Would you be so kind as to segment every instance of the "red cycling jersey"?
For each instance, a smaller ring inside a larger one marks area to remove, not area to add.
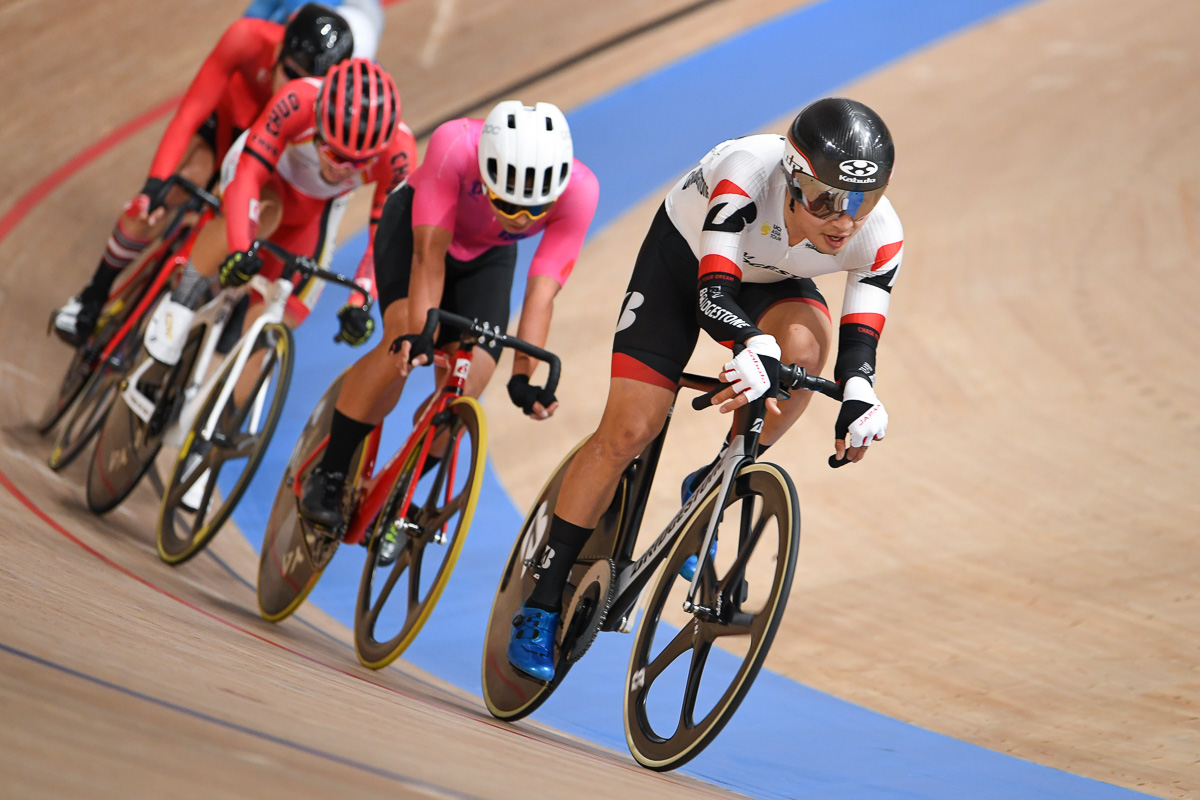
[[[192,138],[211,115],[217,114],[216,157],[219,164],[237,134],[250,126],[272,97],[274,68],[277,50],[282,40],[284,26],[258,19],[242,18],[229,26],[194,78],[161,140],[151,165],[149,176],[165,180],[176,170]]]
[[[227,221],[227,236],[230,252],[247,249],[257,236],[257,206],[262,188],[270,183],[280,192],[284,207],[280,230],[318,222],[326,203],[369,183],[375,184],[367,247],[355,278],[375,296],[373,256],[373,246],[378,221],[388,194],[406,178],[416,161],[416,142],[408,126],[400,120],[390,145],[374,161],[337,183],[329,183],[321,174],[320,156],[314,142],[316,127],[315,105],[321,83],[319,79],[307,78],[289,82],[280,90],[230,153],[222,167],[223,214]]]

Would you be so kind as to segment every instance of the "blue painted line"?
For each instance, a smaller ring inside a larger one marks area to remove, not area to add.
[[[341,756],[254,728],[232,722],[192,708],[156,697],[100,678],[0,642],[0,650],[9,654],[118,693],[239,733],[288,748],[320,759],[356,769],[418,789],[435,794],[474,800],[477,796],[455,791],[447,787],[427,782],[370,764]],[[302,704],[307,701],[302,697],[297,697],[297,703]]]
[[[1013,9],[1030,0],[826,0],[779,17],[628,84],[575,110],[569,117],[578,154],[600,178],[601,196],[592,235],[687,169],[720,140],[753,132],[805,104],[919,49]],[[1000,754],[896,721],[808,688],[765,670],[722,735],[683,772],[760,798],[814,797],[862,800],[884,799],[1133,798],[1140,794]],[[522,517],[489,470],[473,527],[447,591],[405,658],[467,690],[479,694],[482,645],[493,594]],[[331,290],[311,322],[297,331],[298,367],[286,413],[251,491],[234,518],[258,548],[279,477],[307,415],[331,379],[357,355],[348,349],[331,347],[333,312],[342,296]],[[623,753],[626,749],[621,711],[630,639],[606,633],[536,716],[540,721]],[[335,559],[309,600],[351,626],[363,552],[345,548]],[[412,381],[383,438],[382,453],[399,447],[406,431],[404,423],[431,386],[427,370],[422,384]],[[359,235],[338,253],[338,269],[352,271],[366,244]],[[514,297],[523,297],[524,273],[535,248],[523,244]]]

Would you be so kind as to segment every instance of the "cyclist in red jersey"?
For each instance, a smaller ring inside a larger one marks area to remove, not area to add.
[[[136,258],[165,226],[165,212],[184,201],[181,191],[160,198],[165,180],[176,172],[199,186],[207,186],[235,138],[255,121],[275,92],[291,79],[323,76],[332,65],[350,57],[354,45],[349,26],[341,16],[320,5],[310,3],[299,9],[285,26],[259,19],[240,19],[229,27],[204,62],[181,101],[158,146],[147,178],[140,192],[127,203],[110,236],[104,254],[88,286],[55,314],[54,327],[59,336],[75,347],[85,341],[94,328],[101,309],[119,272]]]
[[[144,344],[153,358],[170,365],[179,359],[195,309],[202,303],[213,277],[219,275],[221,286],[239,286],[264,269],[265,278],[278,278],[282,265],[272,256],[248,251],[255,238],[267,238],[293,253],[327,264],[334,247],[334,237],[349,192],[372,182],[375,186],[370,233],[373,242],[378,217],[389,192],[403,181],[416,158],[415,138],[401,119],[399,96],[391,76],[373,61],[355,58],[335,65],[322,80],[307,78],[288,82],[249,129],[236,142],[221,166],[222,214],[200,232],[183,277],[171,296],[159,303],[147,327]],[[368,340],[374,325],[362,302],[352,301],[339,310],[340,340],[356,345]],[[317,296],[320,282],[310,282],[289,298],[285,321],[294,326],[303,321]],[[372,293],[373,259],[369,244],[356,278],[365,291]],[[262,300],[254,294],[246,320],[252,320]]]

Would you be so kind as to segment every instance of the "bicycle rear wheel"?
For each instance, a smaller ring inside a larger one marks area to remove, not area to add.
[[[418,475],[417,449],[400,472],[373,526],[359,588],[355,619],[355,649],[362,665],[378,670],[392,663],[415,639],[434,608],[449,579],[468,532],[480,490],[486,458],[487,424],[480,404],[471,397],[459,397],[447,407],[451,418],[432,429],[434,441],[449,436],[447,454],[424,476]],[[387,534],[396,537],[398,552],[393,563],[378,567],[379,552]]]
[[[183,402],[183,391],[200,347],[205,329],[201,327],[191,331],[178,363],[171,367],[156,363],[143,372],[139,382],[156,400],[149,420],[144,420],[118,395],[109,407],[90,462],[86,486],[87,505],[94,513],[102,514],[117,506],[129,495],[153,464],[168,428],[174,421]],[[124,387],[128,381],[123,380],[119,386]]]
[[[696,756],[715,738],[734,713],[760,670],[784,612],[794,573],[799,537],[799,509],[792,481],[782,469],[769,463],[755,463],[738,470],[718,528],[718,558],[706,560],[701,572],[695,611],[685,614],[681,609],[690,584],[677,574],[687,557],[698,553],[718,499],[719,486],[712,489],[692,512],[652,588],[644,615],[636,633],[626,682],[625,727],[629,750],[641,765],[660,771],[677,768]]]
[[[538,495],[519,533],[502,575],[489,618],[484,647],[482,670],[483,697],[489,712],[497,718],[512,721],[528,716],[547,700],[591,642],[591,638],[580,639],[597,633],[605,611],[587,598],[577,605],[578,610],[571,619],[563,619],[556,637],[554,680],[547,684],[530,678],[510,665],[506,655],[511,633],[511,620],[532,592],[535,584],[533,572],[528,566],[544,546],[564,475],[582,442],[561,462]],[[584,578],[598,561],[611,559],[615,551],[619,527],[628,493],[627,478],[622,477],[614,498],[571,569],[562,601],[562,609],[569,609],[578,586],[588,593],[593,584]]]
[[[48,461],[49,466],[56,471],[63,469],[77,457],[100,429],[118,393],[122,376],[128,372],[142,341],[143,323],[132,327],[106,360],[99,362],[99,353],[105,346],[102,340],[98,345],[99,349],[92,351],[93,363],[89,366],[80,355],[86,349],[95,346],[90,344],[78,349],[73,364],[76,369],[74,379],[83,378],[85,382],[74,393],[68,404],[55,419],[66,416],[57,434]],[[66,386],[73,378],[69,373],[60,390],[59,400],[72,390]],[[116,333],[113,328],[107,333]],[[53,426],[53,421],[44,430]]]
[[[55,396],[50,398],[37,423],[38,432],[44,434],[50,431],[72,406],[101,364],[99,358],[108,343],[135,309],[154,278],[173,252],[172,242],[147,253],[148,258],[154,261],[154,266],[147,269],[146,262],[134,268],[133,277],[106,302],[93,333],[88,342],[76,348]],[[52,460],[51,467],[60,470],[73,456],[57,466]]]
[[[308,475],[318,462],[327,438],[335,405],[345,372],[334,380],[316,405],[297,441],[280,482],[265,530],[257,579],[257,597],[261,616],[269,622],[279,622],[295,612],[313,589],[341,542],[333,533],[317,529],[303,520],[299,513],[300,490]],[[352,463],[356,465],[356,475],[363,467],[364,442],[355,452]],[[354,486],[355,478],[347,483]]]
[[[277,323],[264,325],[252,344],[247,369],[259,359],[257,376],[243,404],[238,406],[232,394],[223,408],[217,411],[215,406],[222,389],[231,379],[236,358],[230,359],[206,400],[183,444],[164,492],[157,528],[157,543],[160,559],[174,565],[181,564],[201,551],[225,523],[245,492],[261,461],[281,415],[289,387],[294,357],[293,337],[287,326]],[[228,466],[236,468],[239,461],[241,470],[229,492],[222,499],[216,496],[217,477]],[[216,425],[207,438],[204,430],[216,411]]]

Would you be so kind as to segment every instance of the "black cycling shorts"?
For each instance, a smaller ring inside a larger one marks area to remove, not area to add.
[[[674,390],[695,347],[701,327],[697,318],[699,265],[688,244],[669,218],[664,205],[660,206],[639,251],[621,310],[614,339],[612,365],[612,377],[626,377]],[[773,305],[782,302],[802,302],[828,309],[826,301],[814,282],[807,278],[790,278],[770,283],[741,283],[736,302],[756,324]]]
[[[493,247],[474,259],[463,262],[447,254],[445,281],[440,308],[465,317],[488,322],[504,331],[508,325],[513,280],[516,266],[517,247],[515,243]],[[408,297],[414,246],[412,223],[412,203],[414,191],[410,185],[404,185],[388,196],[376,232],[374,255],[375,274],[381,315],[392,302]],[[440,347],[458,338],[458,331],[442,329],[435,344]],[[498,359],[501,347],[494,343],[477,345],[494,358]]]

